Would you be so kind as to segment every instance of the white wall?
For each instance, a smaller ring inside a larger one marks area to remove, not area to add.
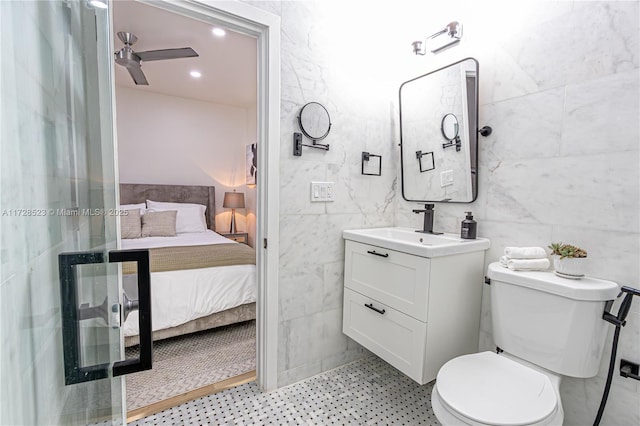
[[[216,231],[229,232],[231,211],[222,207],[224,192],[235,189],[239,192],[244,192],[246,209],[236,209],[237,227],[239,231],[251,230],[251,242],[255,234],[255,210],[250,214],[251,206],[255,206],[255,188],[249,189],[245,184],[245,145],[255,142],[255,108],[252,113],[247,109],[170,96],[117,86],[116,93],[119,174],[121,183],[145,183],[199,185],[214,185],[216,189]]]
[[[390,2],[247,2],[282,16],[281,188],[280,335],[279,384],[288,384],[361,356],[363,351],[341,333],[341,311],[343,254],[342,229],[396,224],[420,228],[421,218],[410,212],[416,205],[404,202],[396,189],[398,176],[397,91],[402,82],[470,55],[480,60],[480,126],[491,125],[495,132],[488,138],[480,138],[479,196],[475,204],[437,205],[435,229],[457,233],[465,210],[473,210],[479,225],[479,235],[493,240],[486,262],[495,261],[507,244],[544,246],[559,239],[585,246],[591,257],[590,274],[638,287],[640,280],[639,266],[638,115],[638,2],[456,2],[438,3],[406,0]],[[310,100],[326,104],[334,125],[326,141],[332,145],[329,152],[304,148],[301,159],[291,156],[291,133],[297,129],[295,118],[300,108]],[[562,388],[566,424],[591,424],[601,395],[606,366],[606,359],[596,379],[565,379]],[[616,377],[602,425],[640,424],[638,383]],[[465,34],[462,44],[437,56],[416,56],[411,53],[411,42],[431,35],[453,19],[463,22]],[[637,362],[640,343],[640,303],[636,304],[622,335],[621,354]],[[310,179],[336,181],[336,202],[327,204],[310,204],[308,194]],[[360,176],[360,151],[383,154],[383,177]],[[481,349],[492,347],[489,325],[490,308],[484,303]]]

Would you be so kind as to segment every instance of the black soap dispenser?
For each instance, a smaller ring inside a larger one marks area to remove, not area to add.
[[[461,224],[461,239],[476,239],[477,222],[473,219],[472,212],[466,212],[466,219],[463,220]]]

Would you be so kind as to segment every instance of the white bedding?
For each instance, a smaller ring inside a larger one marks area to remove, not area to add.
[[[198,318],[248,303],[256,302],[256,272],[255,265],[236,265],[229,266],[151,273],[152,323],[153,331],[174,327]],[[179,234],[175,237],[151,237],[136,239],[122,239],[122,249],[151,248],[170,246],[221,244],[239,244],[209,230],[202,233]],[[138,312],[132,312],[123,326],[125,336],[138,335]],[[125,277],[124,282],[125,293],[132,299],[137,299],[136,283]]]
[[[153,248],[164,247],[187,246],[218,244],[224,244],[228,243],[235,244],[235,242],[222,236],[210,230],[204,232],[194,233],[188,233],[178,234],[173,237],[149,237],[133,239],[122,239],[122,249],[134,249]]]

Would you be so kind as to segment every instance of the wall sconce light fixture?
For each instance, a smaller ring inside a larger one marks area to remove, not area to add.
[[[415,41],[412,43],[414,55],[425,55],[427,47],[434,54],[438,53],[447,48],[459,42],[462,37],[462,25],[456,21],[452,21],[445,28],[433,34],[426,39],[424,43],[421,41]]]

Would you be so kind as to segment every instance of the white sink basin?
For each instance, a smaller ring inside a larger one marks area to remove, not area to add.
[[[410,228],[391,227],[387,228],[378,228],[351,230],[343,230],[343,239],[372,245],[428,258],[459,254],[489,249],[490,241],[484,238],[470,239],[462,239],[454,234],[443,234],[437,235],[418,232]]]

